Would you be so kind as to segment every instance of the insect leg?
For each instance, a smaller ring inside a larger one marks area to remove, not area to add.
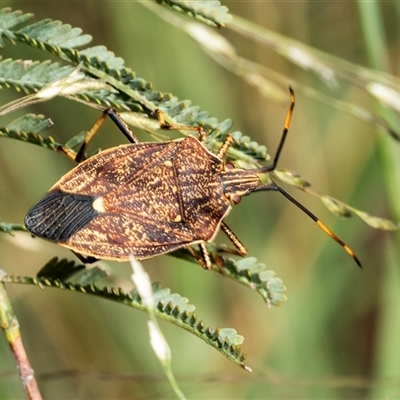
[[[63,153],[73,160],[78,162],[78,163],[84,160],[85,158],[85,153],[87,146],[89,142],[100,127],[103,123],[107,115],[104,111],[101,116],[96,122],[92,128],[88,133],[78,152],[76,154],[65,146],[62,146],[57,150]]]
[[[98,259],[94,257],[90,256],[85,256],[81,254],[74,251],[71,252],[83,263],[86,264],[91,264],[97,261],[98,261]]]
[[[233,232],[222,220],[221,225],[221,229],[227,236],[229,238],[236,248],[236,252],[234,253],[237,253],[242,256],[246,256],[247,254],[247,250],[245,247]]]
[[[61,146],[56,150],[66,155],[71,159],[75,161],[76,157],[77,154],[66,147],[65,146]]]
[[[188,251],[190,252],[192,256],[196,258],[196,259],[203,268],[207,270],[211,269],[212,265],[210,257],[207,249],[204,243],[200,243],[199,245],[200,255],[191,245],[187,246]]]
[[[88,133],[85,139],[75,157],[74,160],[78,162],[78,163],[82,161],[86,158],[85,156],[85,152],[88,144],[93,137],[96,133],[103,123],[107,115],[104,111],[101,116],[96,122]]]
[[[207,249],[205,243],[200,243],[199,246],[200,253],[202,261],[204,265],[203,268],[207,269],[207,270],[212,268],[212,263]]]
[[[229,133],[224,140],[217,154],[217,157],[222,160],[224,160],[226,154],[229,148],[232,144],[234,141],[234,139]]]
[[[157,118],[160,124],[160,128],[163,130],[182,130],[197,131],[198,135],[198,139],[201,143],[205,141],[206,133],[203,128],[204,127],[198,126],[187,125],[173,124],[174,125],[169,124],[165,121],[164,114],[160,109],[157,109],[156,112]]]
[[[72,151],[64,146],[58,149],[65,154],[70,158],[78,162],[82,162],[85,158],[85,152],[88,144],[93,137],[97,132],[103,123],[107,116],[112,120],[131,143],[138,143],[138,139],[136,137],[126,124],[118,113],[113,109],[108,109],[103,112],[101,116],[95,123],[87,135],[79,150],[76,154]]]

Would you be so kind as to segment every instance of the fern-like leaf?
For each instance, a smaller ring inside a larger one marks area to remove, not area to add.
[[[65,281],[73,277],[77,284],[84,286],[95,284],[104,278],[108,277],[108,272],[97,266],[90,268],[86,268],[86,266],[82,264],[77,264],[73,261],[65,259],[59,259],[54,257],[40,269],[36,276],[39,278],[49,278],[55,280]]]
[[[153,284],[154,307],[152,312],[158,317],[184,329],[190,332],[217,350],[235,364],[249,371],[252,371],[244,362],[245,356],[240,349],[244,339],[241,335],[238,335],[235,329],[231,328],[216,329],[208,328],[203,321],[199,321],[193,305],[189,304],[187,299],[175,293],[172,294],[169,289],[161,288],[159,284]],[[149,312],[148,308],[142,301],[138,293],[135,289],[130,292],[126,292],[120,288],[116,288],[108,286],[101,287],[96,284],[83,285],[70,282],[65,280],[55,279],[43,276],[39,277],[17,276],[3,274],[1,281],[5,283],[14,283],[36,285],[42,288],[46,287],[50,287],[78,292],[111,300],[142,311]],[[52,268],[57,269],[58,262],[62,266],[68,265],[69,272],[74,269],[73,263],[62,260],[58,261],[52,260]]]
[[[30,14],[25,14],[18,10],[13,12],[11,8],[7,7],[0,10],[0,47],[4,47],[3,37],[7,37],[10,40],[12,40],[9,35],[9,30],[15,27],[28,21],[33,18],[33,14],[29,13]]]
[[[19,30],[19,34],[28,36],[32,40],[36,40],[39,42],[44,42],[52,46],[55,46],[67,48],[73,48],[82,46],[88,44],[93,38],[87,34],[82,35],[82,30],[79,28],[73,28],[68,24],[64,24],[60,21],[55,21],[50,19],[46,19],[27,26]]]
[[[81,264],[76,265],[74,261],[63,259],[60,260],[56,257],[54,257],[39,270],[37,274],[37,278],[48,278],[56,280],[57,279],[63,281],[71,277],[81,270],[85,269],[85,266]]]
[[[17,131],[33,133],[39,133],[47,129],[53,125],[52,121],[50,119],[46,119],[43,115],[28,114],[15,120],[9,123],[6,127],[9,131]]]
[[[0,87],[8,88],[13,87],[17,90],[21,90],[27,93],[41,89],[44,85],[61,78],[72,72],[74,68],[69,66],[63,66],[57,62],[46,61],[42,62],[36,61],[30,61],[6,59],[0,62]]]
[[[213,262],[213,269],[225,276],[259,293],[268,306],[278,306],[282,303],[287,301],[286,293],[286,288],[281,279],[277,277],[274,271],[268,270],[265,264],[261,263],[254,257],[248,257],[236,259],[222,255],[230,250],[224,245],[220,245],[213,243],[208,243],[207,247]],[[171,254],[177,257],[184,258],[194,263],[199,263],[186,249],[180,249]]]
[[[226,136],[228,125],[226,120],[220,123],[208,113],[190,105],[190,101],[180,101],[171,95],[152,90],[152,86],[143,79],[136,76],[134,72],[125,66],[123,58],[117,57],[104,46],[97,46],[78,51],[74,45],[86,44],[89,40],[89,34],[80,36],[81,30],[59,22],[46,19],[30,25],[16,31],[9,29],[3,28],[3,34],[13,43],[18,41],[48,52],[76,66],[81,64],[81,71],[88,74],[88,78],[94,76],[105,81],[118,90],[117,94],[89,92],[83,92],[74,97],[110,107],[123,108],[134,111],[141,111],[151,115],[157,108],[161,108],[166,116],[166,121],[173,124],[179,123],[188,125],[195,124],[204,126],[206,130],[211,131],[209,137],[210,147],[215,146],[215,142],[220,144]],[[43,78],[39,78],[39,73],[33,75],[38,79],[28,83],[24,77],[24,70],[19,67],[19,73],[15,73],[12,77],[13,81],[3,83],[3,87],[14,87],[18,90],[38,90],[44,87],[52,77],[57,79],[70,71],[65,65],[36,63],[33,65],[49,69]],[[254,165],[254,159],[266,160],[267,156],[265,146],[261,146],[245,137],[239,132],[234,132],[236,141],[228,153],[232,159],[241,159]],[[207,2],[211,14],[219,9],[217,2]],[[8,8],[3,14],[12,13]],[[199,9],[205,6],[198,4]],[[0,17],[0,28],[3,22]],[[13,61],[21,64],[24,61]],[[48,35],[47,29],[53,33]],[[191,134],[186,131],[182,134]],[[35,72],[33,66],[31,72]]]
[[[45,138],[39,134],[39,133],[53,125],[51,119],[47,119],[42,115],[28,114],[13,121],[6,126],[0,129],[0,137],[7,137],[27,142],[56,151],[60,148],[61,144],[55,142],[51,136]]]

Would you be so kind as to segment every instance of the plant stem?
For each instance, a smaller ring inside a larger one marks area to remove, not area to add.
[[[18,321],[10,302],[4,284],[0,282],[0,326],[3,331],[12,353],[19,372],[20,379],[30,400],[41,400],[42,398],[35,378],[33,369],[32,369],[26,352],[22,340]]]

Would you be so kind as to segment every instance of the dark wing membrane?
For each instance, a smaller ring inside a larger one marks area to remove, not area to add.
[[[70,194],[65,193],[59,190],[55,190],[48,193],[34,206],[29,211],[25,217],[24,221],[25,225],[30,232],[36,236],[49,240],[57,242],[64,242],[89,223],[98,213],[92,206],[93,202],[93,197],[89,196]]]
[[[145,173],[155,165],[162,163],[172,157],[176,150],[176,146],[174,142],[162,142],[158,143],[128,144],[105,150],[83,162],[61,178],[59,182],[54,185],[53,188],[58,188],[65,192],[96,196],[101,196],[118,189]]]
[[[167,253],[196,241],[189,229],[173,222],[163,221],[156,221],[139,217],[133,214],[123,213],[100,213],[86,225],[86,226],[78,231],[65,243],[59,243],[79,253],[105,259],[127,260],[131,254],[138,259],[143,259],[162,254]]]

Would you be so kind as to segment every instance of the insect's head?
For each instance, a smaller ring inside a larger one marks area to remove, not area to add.
[[[275,191],[279,192],[308,216],[329,236],[345,249],[345,251],[351,256],[360,268],[361,264],[354,252],[317,217],[309,210],[273,181],[269,173],[271,170],[267,167],[256,169],[240,169],[230,165],[221,175],[225,195],[233,204],[238,204],[243,196],[256,192],[263,191]]]
[[[247,195],[255,191],[259,188],[261,182],[259,175],[256,170],[248,169],[236,168],[232,162],[226,162],[224,171],[221,174],[221,178],[224,192],[225,196],[234,204],[238,204],[243,196]]]

